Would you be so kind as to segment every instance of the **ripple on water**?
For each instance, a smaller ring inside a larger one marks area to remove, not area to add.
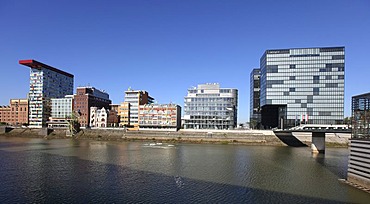
[[[60,141],[48,141],[49,149],[27,151],[29,145],[34,146],[38,143],[14,144],[8,140],[6,145],[0,140],[0,203],[337,203],[341,202],[354,203],[361,203],[370,199],[369,195],[365,194],[339,183],[333,167],[338,168],[345,168],[342,162],[341,153],[335,150],[332,157],[330,150],[326,151],[329,156],[318,159],[310,157],[310,152],[306,153],[306,149],[294,149],[267,147],[254,147],[223,145],[188,145],[176,144],[175,148],[167,149],[147,148],[141,143],[96,143],[90,144],[85,141],[78,144]],[[23,151],[9,151],[8,147],[24,146]]]

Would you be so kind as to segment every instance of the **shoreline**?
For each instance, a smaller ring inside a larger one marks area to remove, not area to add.
[[[267,130],[245,130],[223,131],[201,130],[159,131],[144,130],[138,131],[125,131],[122,129],[83,129],[73,137],[66,136],[66,130],[61,130],[57,129],[53,130],[24,128],[15,128],[9,131],[4,131],[0,132],[0,136],[10,137],[33,138],[56,139],[70,139],[85,140],[108,141],[120,141],[124,142],[129,141],[157,142],[176,143],[207,144],[221,144],[225,145],[229,144],[259,146],[289,146],[284,143],[275,135],[273,131]],[[348,147],[348,143],[343,143],[330,141],[325,143],[327,147]],[[311,146],[310,142],[304,141],[307,146]]]

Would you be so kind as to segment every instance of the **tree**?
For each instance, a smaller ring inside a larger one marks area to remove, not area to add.
[[[255,129],[257,125],[257,121],[253,119],[252,118],[249,124],[251,129]]]
[[[345,119],[344,117],[343,124],[350,125],[352,124],[352,117],[346,117]]]

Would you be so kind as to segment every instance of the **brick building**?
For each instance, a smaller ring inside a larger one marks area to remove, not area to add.
[[[9,105],[4,105],[6,106],[0,106],[0,123],[4,123],[8,124],[10,121],[10,117],[11,119],[10,113],[11,109]]]
[[[10,125],[18,126],[19,125],[28,124],[28,100],[26,99],[11,99],[10,101],[10,105],[6,106],[0,106],[0,122],[6,123]]]
[[[110,107],[111,107],[108,115],[108,120],[107,127],[118,127],[120,122],[120,116],[118,114],[119,109],[120,105],[116,104],[111,104]]]
[[[79,118],[78,119],[81,125],[81,127],[88,127],[90,123],[90,108],[93,107],[101,108],[103,107],[106,109],[110,109],[111,100],[109,98],[109,94],[103,91],[101,91],[93,87],[78,87],[75,95],[74,100],[73,108]]]

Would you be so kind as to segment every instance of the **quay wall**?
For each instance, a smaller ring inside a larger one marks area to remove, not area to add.
[[[110,140],[115,141],[123,141],[142,140],[159,141],[180,142],[203,143],[234,143],[241,144],[264,145],[286,146],[275,135],[272,131],[259,130],[233,131],[210,131],[198,130],[191,131],[187,130],[173,131],[143,130],[137,131],[127,131],[123,129],[113,128],[109,129],[83,129],[73,137],[77,139]],[[15,128],[6,132],[4,131],[0,131],[0,136],[17,137],[46,138],[44,139],[68,138],[65,130],[58,130],[56,129],[52,130],[25,128]]]
[[[325,133],[325,141],[326,145],[337,146],[347,146],[349,145],[349,141],[351,138],[351,133]],[[310,146],[312,142],[312,133],[310,132],[292,132],[292,135],[302,142]]]
[[[286,146],[274,133],[273,131],[267,130],[184,130],[184,129],[177,131],[170,130],[166,131],[152,130],[126,131],[125,129],[115,128],[108,128],[104,129],[83,129],[73,137],[76,139],[110,140],[121,141],[144,140],[161,141],[182,142],[205,143],[235,143],[240,144],[263,145]],[[6,128],[2,126],[0,129],[0,135],[6,136],[43,138],[47,139],[60,138],[71,138],[66,136],[66,130],[52,129],[13,128]],[[347,146],[351,134],[345,135],[334,135],[328,132],[325,143],[334,146]],[[310,145],[312,141],[312,135],[305,133],[292,133],[296,138],[305,144]]]

